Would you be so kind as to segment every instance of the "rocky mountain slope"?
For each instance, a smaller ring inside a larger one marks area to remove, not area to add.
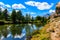
[[[31,40],[60,40],[60,17],[54,18],[53,19],[50,19],[51,21],[44,26],[44,27],[40,30],[39,31],[36,31],[34,32]],[[36,32],[37,34],[35,34]],[[34,34],[35,34],[35,35]]]

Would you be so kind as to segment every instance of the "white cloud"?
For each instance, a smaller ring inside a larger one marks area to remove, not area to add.
[[[40,4],[38,3],[36,4],[37,8],[41,10],[50,9],[51,8],[53,4],[50,5],[46,2],[41,3]]]
[[[14,9],[20,9],[25,8],[23,9],[27,8],[23,5],[21,4],[13,4],[12,7]]]
[[[0,2],[0,9],[1,7],[3,12],[6,7],[8,10],[9,10],[13,8],[14,9],[25,9],[26,7],[24,5],[20,4],[13,4],[12,6],[8,4],[6,4],[2,2]]]
[[[0,6],[6,5],[2,2],[0,2]]]
[[[38,8],[36,9],[43,10],[50,9],[53,5],[53,3],[49,4],[46,2],[37,2],[33,1],[29,1],[24,3],[31,6],[34,6]]]
[[[35,12],[31,12],[31,14],[37,14]]]
[[[3,12],[5,9],[6,8],[10,8],[12,7],[8,4],[4,4],[3,2],[0,2],[0,7],[2,10]]]
[[[6,8],[10,8],[12,7],[8,4],[4,6],[8,7]]]
[[[16,10],[17,13],[19,10]]]
[[[55,13],[55,10],[49,10],[49,13]]]
[[[0,7],[2,11],[6,10],[2,7]]]
[[[2,2],[0,2],[0,7],[6,7],[10,8],[11,6],[9,4],[5,4]]]
[[[27,1],[29,2],[25,2],[25,4],[33,6],[35,6],[35,1]]]

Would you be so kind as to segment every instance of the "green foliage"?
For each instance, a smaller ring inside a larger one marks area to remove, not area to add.
[[[19,11],[16,13],[17,17],[18,20],[22,20],[22,15],[21,11]]]
[[[10,29],[11,32],[14,37],[16,34],[21,35],[23,27],[21,26],[23,25],[18,24],[18,26],[17,26],[13,24],[11,28]],[[14,28],[14,29],[13,30],[13,28]]]
[[[0,25],[0,35],[4,35],[4,37],[7,37],[8,32],[7,28],[8,27],[4,25]]]
[[[0,8],[0,20],[9,21],[12,23],[21,23],[19,22],[23,23],[21,22],[25,23],[23,22],[28,23],[36,23],[42,25],[40,26],[44,26],[47,22],[49,19],[45,18],[46,17],[36,16],[36,18],[32,17],[31,16],[31,15],[27,13],[26,16],[23,16],[22,12],[20,11],[22,10],[20,10],[16,12],[15,8],[14,10],[13,8],[12,12],[10,16],[9,13],[7,9],[6,9],[3,11],[2,12]],[[8,21],[8,23],[9,23],[9,22]]]
[[[50,33],[47,33],[47,28],[49,27],[48,23],[47,25],[45,25],[42,29],[34,31],[32,34],[32,36],[31,40],[50,40]]]
[[[12,22],[15,23],[16,23],[16,12],[14,8],[11,15]]]
[[[23,29],[25,25],[23,24],[10,24],[8,25],[0,25],[0,35],[4,35],[2,36],[7,37],[8,34],[11,33],[13,37],[17,34],[17,35],[21,35]]]
[[[31,21],[31,17],[30,14],[26,14],[25,19],[26,22],[30,22]]]
[[[37,24],[40,24],[40,26],[43,26],[48,23],[47,22],[49,19],[46,18],[44,17],[41,17],[41,16],[36,16],[36,18],[35,18],[35,22],[37,22]],[[36,24],[36,23],[35,24]]]
[[[2,18],[2,11],[0,7],[0,21]]]
[[[8,20],[8,13],[7,9],[5,9],[2,14],[3,18],[3,19]]]
[[[40,16],[36,16],[36,19],[34,20],[41,20],[43,18]]]
[[[32,23],[34,23],[34,17],[31,18]]]

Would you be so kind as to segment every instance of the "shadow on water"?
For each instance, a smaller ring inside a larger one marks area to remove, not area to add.
[[[37,29],[37,27],[33,24],[12,24],[8,25],[0,25],[0,39],[3,40],[26,40],[24,39],[29,40],[30,39],[32,35],[31,35],[33,31]]]

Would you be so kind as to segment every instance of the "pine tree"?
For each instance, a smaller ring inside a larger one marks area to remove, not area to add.
[[[16,12],[18,22],[22,21],[22,13],[20,9],[17,13]]]
[[[8,20],[8,13],[7,9],[5,9],[2,14],[3,18],[3,19]]]
[[[15,23],[16,23],[16,12],[14,8],[11,15],[12,22]]]

